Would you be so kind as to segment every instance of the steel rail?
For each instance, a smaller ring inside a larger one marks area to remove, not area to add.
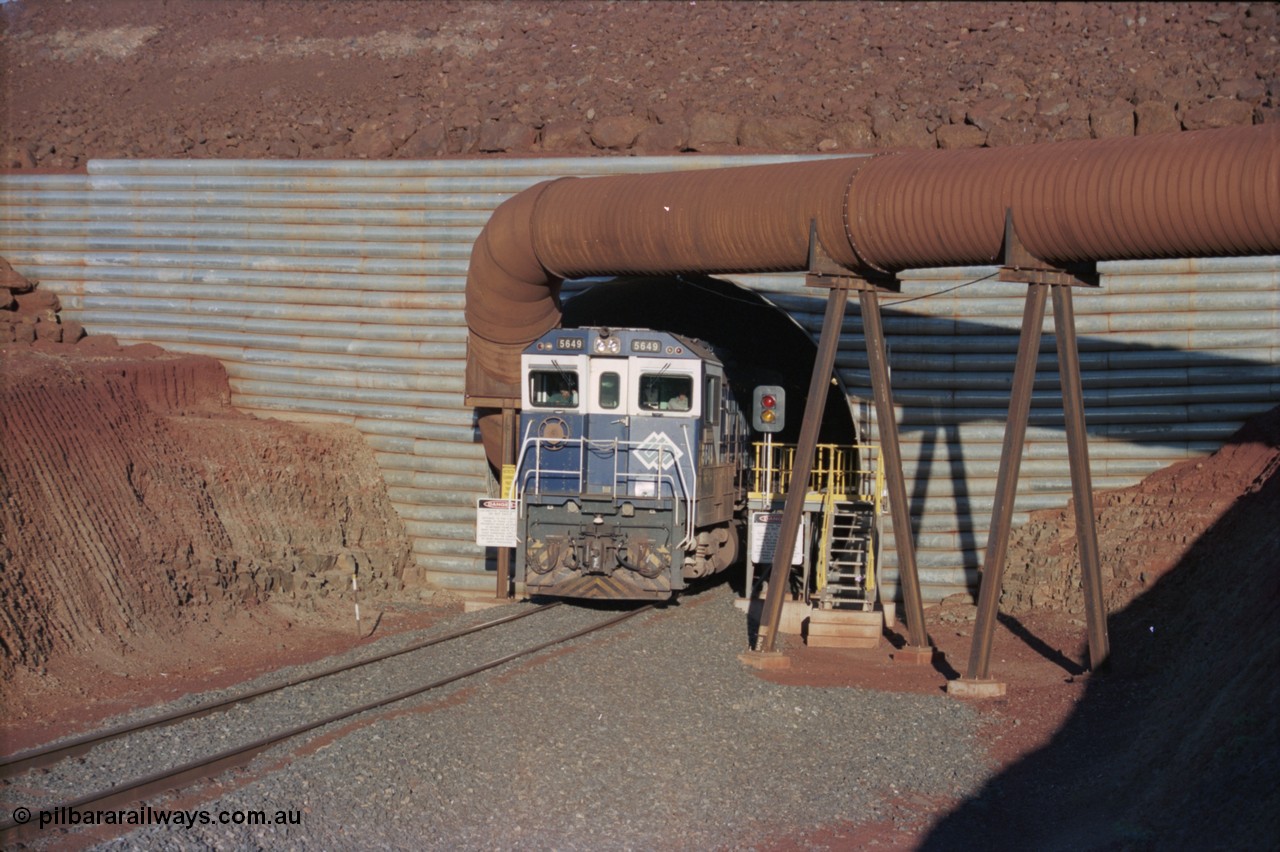
[[[414,697],[552,647],[613,626],[655,608],[652,603],[613,617],[602,622],[503,656],[452,675],[285,730],[184,764],[175,768],[128,780],[108,789],[87,794],[73,800],[32,810],[38,812],[82,809],[89,805],[97,809],[115,808],[135,802],[149,794],[159,794],[179,787],[188,781],[208,779],[226,770],[245,766],[258,754],[270,746],[334,723]],[[6,846],[30,836],[31,832],[40,830],[35,822],[17,823],[11,816],[0,824],[0,842]]]
[[[27,771],[42,768],[68,758],[80,755],[103,743],[145,730],[162,728],[183,720],[197,718],[226,707],[246,702],[261,696],[406,654],[527,617],[560,605],[556,602],[428,639],[409,646],[351,662],[333,666],[314,674],[304,675],[228,697],[209,701],[188,709],[175,711],[140,721],[89,733],[70,740],[0,758],[0,779],[7,779]]]

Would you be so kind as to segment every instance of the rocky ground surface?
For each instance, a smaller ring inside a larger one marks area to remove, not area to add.
[[[0,7],[4,77],[0,167],[71,169],[94,157],[430,158],[435,156],[783,151],[847,151],[903,147],[950,148],[1154,133],[1276,121],[1280,114],[1276,4],[1269,3],[959,3],[517,2],[379,2],[88,0],[71,4],[44,0],[13,0]]]
[[[101,157],[385,158],[949,148],[1185,130],[1276,121],[1280,30],[1274,4],[1126,3],[598,3],[198,2],[13,0],[0,5],[0,168],[66,172]],[[100,340],[58,317],[57,301],[0,269],[4,391],[3,496],[4,752],[88,727],[129,707],[228,684],[452,616],[458,602],[395,593],[401,547],[358,447],[342,435],[250,420],[228,410],[211,362]],[[1097,502],[1112,642],[1111,669],[1087,674],[1070,512],[1040,514],[1016,536],[992,664],[1008,695],[972,706],[985,776],[965,791],[892,784],[858,814],[836,809],[722,841],[765,848],[972,848],[976,836],[986,848],[1273,848],[1280,829],[1276,670],[1280,653],[1272,623],[1280,552],[1276,424],[1262,418],[1215,457],[1180,466]],[[967,664],[975,608],[957,599],[926,611],[928,634],[942,654],[922,668],[894,662],[901,623],[872,652],[833,651],[790,642],[791,671],[761,676],[800,689],[938,694]],[[365,631],[354,637],[350,599],[339,588],[350,558],[384,581],[387,594],[368,603]],[[111,581],[101,567],[120,558],[149,570]],[[287,481],[245,476],[244,465],[302,471]],[[316,847],[345,842],[336,832],[311,838]],[[347,536],[362,530],[370,545],[351,549]],[[301,546],[290,530],[322,530]]]

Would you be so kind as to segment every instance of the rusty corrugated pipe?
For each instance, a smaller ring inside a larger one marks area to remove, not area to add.
[[[518,355],[523,346],[557,324],[560,314],[556,296],[562,278],[620,274],[660,274],[712,269],[722,273],[779,271],[806,268],[810,220],[817,221],[824,244],[837,249],[836,260],[851,265],[857,261],[843,233],[844,206],[852,176],[869,158],[846,158],[784,165],[550,181],[538,184],[506,201],[495,212],[474,247],[467,281],[466,308],[470,332],[467,385],[469,395],[489,398],[518,397]]]
[[[879,156],[859,172],[850,193],[850,234],[864,263],[886,270],[992,263],[1001,258],[1005,209],[1012,209],[1019,237],[1034,256],[1057,263],[1125,259],[1263,254],[1277,251],[1280,235],[1280,125],[1133,138],[1079,141],[1001,149],[975,149],[951,152],[910,152]]]
[[[1280,253],[1280,126],[1269,125],[1112,140],[1067,142],[1010,148],[909,152],[743,168],[549,181],[519,193],[498,208],[473,249],[466,294],[469,330],[468,395],[478,398],[518,398],[519,354],[523,347],[559,322],[558,288],[562,278],[617,274],[718,273],[806,270],[810,221],[815,221],[825,251],[848,268],[870,271],[993,263],[1000,259],[1006,209],[1012,209],[1020,239],[1034,255],[1053,262]]]

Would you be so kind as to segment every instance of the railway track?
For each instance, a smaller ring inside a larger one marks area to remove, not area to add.
[[[5,781],[8,812],[0,826],[0,845],[6,846],[36,837],[38,813],[117,809],[215,777],[230,769],[244,767],[265,749],[331,724],[419,696],[564,643],[606,629],[653,609],[653,605],[636,608],[557,636],[523,645],[516,649],[411,686],[279,728],[245,742],[54,803],[46,801],[30,808],[14,807],[15,783],[37,771],[66,771],[74,761],[98,748],[128,744],[138,737],[202,717],[241,711],[250,703],[269,695],[287,696],[290,690],[348,673],[370,669],[388,661],[488,631],[554,609],[562,604],[552,603],[423,640],[412,645],[317,671],[232,695],[28,751],[0,758],[0,780]]]

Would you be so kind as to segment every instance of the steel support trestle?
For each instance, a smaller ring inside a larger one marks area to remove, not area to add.
[[[1098,669],[1107,659],[1109,651],[1092,494],[1078,352],[1073,312],[1072,283],[1029,283],[1027,293],[991,521],[978,596],[978,607],[968,667],[963,681],[987,681],[990,677],[990,658],[1023,450],[1047,296],[1052,292],[1059,372],[1083,579],[1091,669]]]
[[[880,436],[881,458],[889,492],[891,515],[896,533],[899,579],[904,598],[904,614],[910,645],[904,649],[903,658],[927,663],[932,657],[924,625],[922,599],[914,551],[914,542],[889,376],[887,355],[876,285],[862,279],[841,277],[828,284],[830,291],[797,450],[775,550],[756,650],[765,653],[773,653],[790,571],[790,559],[798,532],[809,472],[807,460],[813,457],[839,340],[849,288],[858,288]]]
[[[1052,292],[1061,388],[1080,557],[1087,626],[1090,668],[1096,670],[1105,664],[1109,656],[1109,644],[1093,503],[1090,465],[1084,414],[1084,407],[1071,286],[1054,286]]]
[[[814,455],[848,297],[848,286],[837,284],[830,288],[795,458],[786,492],[783,515],[775,547],[767,593],[755,650],[765,653],[774,653],[784,598],[789,584],[791,559],[798,533],[809,476],[810,461]]]
[[[986,680],[989,676],[989,663],[996,613],[1000,594],[1013,508],[1023,452],[1031,394],[1033,388],[1048,286],[1033,284],[1027,290],[1008,413],[995,491],[992,518],[982,570],[978,599],[977,615],[966,677],[973,680]]]
[[[894,529],[899,579],[903,595],[904,617],[907,627],[909,645],[902,650],[902,658],[919,662],[928,662],[932,657],[924,624],[923,605],[914,548],[914,537],[904,476],[897,424],[891,390],[889,369],[878,295],[874,288],[866,287],[859,294],[881,449],[881,458],[889,493],[890,511]]]

